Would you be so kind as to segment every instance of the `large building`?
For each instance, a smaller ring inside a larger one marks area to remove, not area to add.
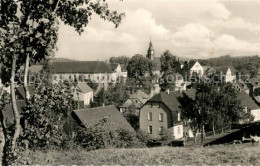
[[[61,81],[68,80],[74,80],[76,79],[81,81],[90,80],[95,83],[96,83],[101,87],[107,87],[108,83],[115,82],[117,81],[120,76],[124,77],[128,75],[123,72],[121,72],[121,68],[119,64],[109,64],[103,61],[78,61],[74,62],[53,62],[52,65],[52,74],[53,72],[52,79],[53,83],[57,83]]]
[[[171,92],[167,91],[169,92],[161,92],[161,93],[154,96],[149,100],[146,103],[141,109],[140,112],[140,129],[148,133],[152,139],[158,140],[161,136],[163,130],[166,129],[171,133],[173,139],[182,139],[184,135],[184,130],[180,106],[181,106],[179,100],[183,95],[182,93],[175,91],[176,92]],[[185,92],[188,96],[192,96],[193,99],[195,95],[195,91],[191,90],[189,91],[185,91]]]

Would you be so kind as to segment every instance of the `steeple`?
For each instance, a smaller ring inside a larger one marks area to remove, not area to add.
[[[152,43],[151,38],[150,39],[149,47],[147,53],[147,58],[151,60],[154,60],[154,51]]]

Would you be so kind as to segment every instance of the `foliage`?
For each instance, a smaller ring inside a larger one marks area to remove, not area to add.
[[[125,118],[135,130],[138,130],[139,128],[139,117],[136,112],[136,108],[135,105],[131,105],[133,106],[130,106],[127,110],[123,112],[123,115]]]
[[[174,55],[168,50],[167,50],[165,51],[164,51],[160,58],[161,64],[161,73],[163,74],[161,78],[160,79],[160,86],[162,91],[164,91],[170,88],[173,88],[174,86],[174,82],[176,78],[172,77],[175,76],[175,73],[179,73],[180,71],[180,64],[179,62],[176,58],[176,56],[172,56]],[[173,79],[174,80],[169,80],[169,79]]]
[[[78,130],[75,138],[75,142],[87,150],[91,150],[109,148],[113,147],[114,148],[126,148],[139,147],[140,143],[135,134],[128,131],[122,129],[114,130],[110,130],[109,127],[106,127],[107,124],[102,123],[104,124],[99,124],[93,127],[86,128],[82,128]]]
[[[241,104],[241,101],[237,99],[238,91],[236,91],[230,83],[226,83],[219,85],[200,83],[198,83],[196,87],[197,90],[195,100],[189,99],[185,96],[179,99],[179,100],[182,105],[183,118],[190,122],[193,129],[197,129],[201,127],[201,125],[206,126],[209,130],[213,130],[224,127],[225,125],[229,125],[233,122],[236,122],[240,120],[250,118],[250,114],[243,111],[243,108]],[[187,101],[189,105],[184,106]]]
[[[160,141],[171,141],[172,139],[172,137],[170,129],[164,128],[162,128],[162,130],[160,134]]]
[[[151,75],[152,75],[152,71],[153,67],[151,60],[148,59],[148,58],[141,56],[143,55],[138,54],[134,56],[130,59],[130,60],[127,67],[128,75],[129,77],[139,79],[139,77],[142,77],[146,75],[146,74]]]
[[[114,105],[117,107],[121,106],[124,102],[128,99],[129,95],[127,92],[126,88],[123,84],[117,83],[113,85],[111,85],[109,86],[107,91],[103,88],[100,90],[98,92],[94,97],[94,102],[91,103],[91,107],[98,107],[104,105]]]
[[[129,62],[130,58],[129,58],[125,56],[120,56],[118,57],[111,57],[109,60],[110,63],[117,63],[121,65],[123,67],[127,67],[127,66]]]
[[[73,98],[73,95],[70,90],[70,86],[66,85],[60,86],[56,84],[52,85],[53,84],[42,84],[36,87],[35,93],[30,99],[27,103],[26,107],[23,110],[21,114],[22,118],[25,122],[25,127],[23,133],[22,138],[28,141],[30,148],[34,148],[41,147],[48,148],[51,146],[60,146],[62,147],[66,138],[63,131],[63,124],[66,119],[70,114],[72,110],[76,109],[77,105]]]
[[[73,27],[80,34],[84,31],[83,28],[86,27],[93,13],[97,14],[101,19],[110,21],[117,27],[125,15],[114,11],[110,11],[108,5],[105,0],[102,1],[98,0],[94,1],[88,0],[69,1],[65,0],[52,0],[48,1],[36,0],[24,1],[26,0],[1,0],[0,25],[0,43],[1,47],[0,52],[0,60],[3,65],[1,68],[1,78],[4,85],[11,85],[12,105],[14,110],[15,130],[13,137],[13,142],[12,149],[14,149],[16,140],[20,133],[19,113],[15,102],[14,85],[14,76],[21,67],[22,65],[26,64],[24,68],[28,68],[28,60],[31,62],[38,62],[43,60],[47,60],[54,55],[55,49],[57,49],[56,45],[58,37],[58,18],[64,23]],[[9,163],[13,163],[10,160]],[[25,89],[27,88],[25,84]]]

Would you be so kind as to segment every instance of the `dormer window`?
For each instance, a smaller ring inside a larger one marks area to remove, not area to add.
[[[180,112],[178,112],[177,119],[177,121],[180,121],[181,119]]]

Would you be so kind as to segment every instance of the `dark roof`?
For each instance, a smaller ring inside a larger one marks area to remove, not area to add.
[[[111,106],[99,107],[86,109],[76,110],[73,111],[76,115],[78,118],[86,128],[89,127],[94,126],[104,119],[107,119],[109,128],[111,130],[123,129],[131,132],[135,132],[133,128],[132,127],[123,116],[117,109],[114,105],[109,105]]]
[[[21,87],[16,87],[16,93],[20,93],[19,94],[23,99],[27,98],[25,96],[25,92],[24,87],[20,86]],[[35,92],[35,87],[33,86],[28,86],[28,90],[30,95],[33,96]]]
[[[219,67],[215,67],[217,71],[220,71],[224,73],[225,75],[227,71],[229,69],[230,69],[232,74],[234,75],[236,73],[236,69],[233,68],[235,67],[229,66],[217,66]]]
[[[89,93],[94,91],[86,84],[88,83],[83,82],[79,82],[77,85],[77,86],[82,92],[83,93]]]
[[[43,65],[34,65],[30,66],[28,70],[29,74],[39,73],[42,69],[43,67]]]
[[[188,61],[190,62],[185,62],[183,67],[182,70],[189,70],[193,67],[196,62],[197,61]]]
[[[246,81],[254,86],[252,87],[256,87],[260,85],[260,79],[258,78],[251,78]]]
[[[54,62],[52,63],[53,69],[53,73],[61,74],[64,73],[87,73],[91,74],[96,73],[113,73],[112,69],[111,69],[110,65],[102,61],[79,61],[77,62]]]
[[[256,109],[260,109],[260,108],[254,101],[245,91],[241,91],[238,95],[237,97],[241,102],[241,104],[245,107],[247,107],[252,110]]]
[[[137,90],[137,92],[133,94],[128,98],[131,99],[138,99],[143,103],[141,104],[145,104],[145,103],[150,96],[144,92],[140,90]]]
[[[169,94],[166,92],[162,92],[152,97],[148,102],[161,102],[165,104],[172,112],[175,111],[181,111],[180,107],[181,105],[179,101],[179,98],[183,97],[183,94],[177,91],[173,91],[175,92],[170,92]],[[192,90],[194,89],[190,90],[184,91],[182,92],[186,94],[186,95],[192,99],[195,99],[196,90]]]
[[[109,64],[110,66],[113,71],[117,68],[119,64],[115,63],[113,64]]]

